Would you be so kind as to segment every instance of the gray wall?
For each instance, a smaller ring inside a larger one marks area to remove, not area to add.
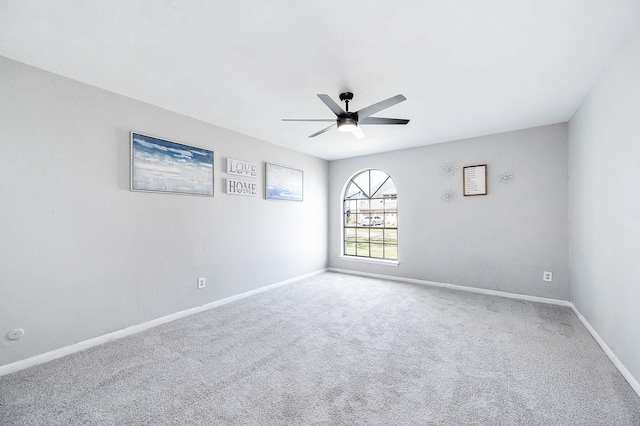
[[[8,60],[0,57],[0,276],[0,361],[2,365],[203,304],[322,269],[327,266],[327,202],[328,162],[295,152]],[[139,193],[129,192],[129,132],[133,130],[215,151],[215,197]],[[228,195],[223,192],[227,157],[258,163],[260,174],[256,181],[263,188],[264,160],[304,170],[304,203],[265,201],[262,194],[254,198]],[[27,331],[20,342],[9,342],[4,335],[17,326]],[[196,289],[199,276],[207,277],[206,289]],[[212,100],[212,108],[222,103]]]
[[[569,300],[568,250],[567,131],[566,123],[544,127],[330,162],[330,214],[329,263],[330,267],[538,296]],[[390,174],[398,188],[398,267],[341,260],[341,203],[344,185],[353,174],[365,168],[378,168]],[[462,197],[462,166],[488,164],[488,196]],[[450,159],[461,167],[456,178],[448,180],[439,175],[439,166]],[[440,194],[450,186],[458,192],[458,199],[449,205],[440,201]],[[509,184],[498,184],[497,176],[507,170],[513,171],[515,181]],[[553,271],[553,283],[542,282],[543,271]]]
[[[640,250],[640,27],[627,41],[615,59],[569,122],[569,152],[571,240],[571,300],[600,336],[635,378],[640,379]]]

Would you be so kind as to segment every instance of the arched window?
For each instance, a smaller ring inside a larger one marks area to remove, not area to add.
[[[348,181],[343,196],[343,255],[377,259],[397,260],[397,192],[395,184],[389,175],[381,170],[369,169],[356,174]]]

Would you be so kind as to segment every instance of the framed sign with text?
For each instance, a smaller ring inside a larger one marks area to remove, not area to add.
[[[487,195],[487,164],[481,165],[463,167],[463,196]]]

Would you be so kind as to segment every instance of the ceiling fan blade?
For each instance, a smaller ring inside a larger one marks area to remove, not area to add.
[[[327,95],[325,94],[318,94],[317,96],[333,111],[336,116],[339,116],[347,114],[346,113],[336,102]]]
[[[311,138],[319,135],[328,131],[333,127],[336,126],[336,123],[333,124],[307,137]]]
[[[398,95],[371,105],[362,109],[357,112],[359,121],[369,116],[399,103],[407,99],[402,94],[398,94]]]
[[[395,119],[391,118],[371,117],[367,117],[358,121],[360,125],[404,125],[406,124],[411,120],[407,119]]]
[[[359,139],[361,139],[365,137],[365,136],[361,128],[358,126],[352,131],[350,132]]]
[[[334,122],[337,120],[334,118],[330,118],[332,119],[282,119],[282,121],[301,122]]]

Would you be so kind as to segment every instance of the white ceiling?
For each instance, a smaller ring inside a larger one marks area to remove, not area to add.
[[[640,19],[640,0],[407,0],[403,1],[369,0],[270,0],[213,1],[209,0],[0,0],[0,55],[257,138],[329,160],[441,142],[567,121]],[[367,138],[361,139],[334,130],[311,139],[306,137],[328,125],[324,123],[281,122],[281,118],[333,118],[333,114],[315,95],[324,92],[338,102],[338,93],[348,90],[356,94],[349,108],[353,111],[400,93],[408,99],[374,116],[412,119],[407,126],[363,126]]]

